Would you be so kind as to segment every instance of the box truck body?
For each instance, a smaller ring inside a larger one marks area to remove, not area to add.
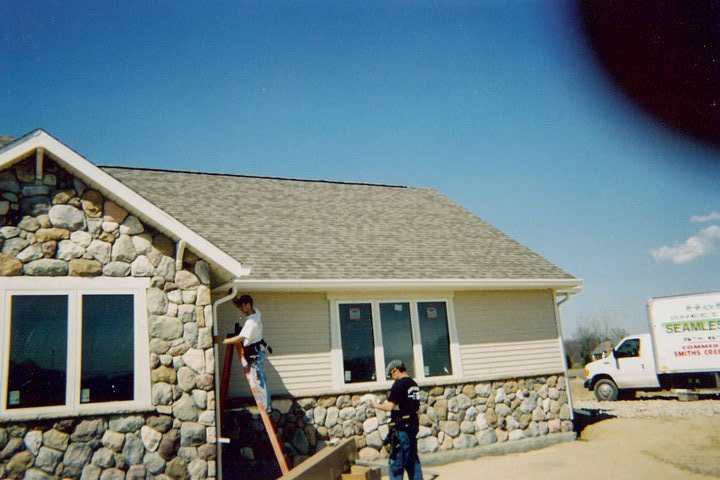
[[[648,301],[648,317],[650,334],[633,335],[623,338],[608,356],[585,365],[585,387],[595,391],[595,396],[600,400],[614,400],[619,397],[630,396],[638,390],[676,390],[684,392],[693,391],[717,390],[720,385],[720,292],[654,298]]]
[[[648,303],[648,316],[656,354],[656,367],[659,374],[702,372],[717,370],[720,359],[720,292],[712,293],[651,299]]]

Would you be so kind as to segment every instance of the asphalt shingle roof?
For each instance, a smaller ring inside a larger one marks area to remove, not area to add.
[[[252,269],[251,278],[279,280],[308,279],[569,279],[575,278],[434,190],[421,188],[266,178],[216,174],[108,167],[101,168],[108,173]]]

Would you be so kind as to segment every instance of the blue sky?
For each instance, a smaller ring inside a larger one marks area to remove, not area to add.
[[[562,306],[564,334],[572,336],[580,324],[601,320],[631,331],[646,330],[645,303],[651,297],[720,289],[720,151],[679,134],[638,110],[608,79],[589,48],[571,2],[510,1],[446,2],[160,2],[156,1],[78,2],[0,0],[0,133],[18,136],[41,127],[96,164],[223,172],[241,174],[409,185],[436,189],[585,282],[583,291]]]

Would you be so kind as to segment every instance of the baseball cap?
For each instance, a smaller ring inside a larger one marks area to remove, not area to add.
[[[405,369],[405,365],[402,361],[398,359],[394,359],[389,362],[386,369],[386,375],[388,378],[391,374],[392,370],[396,369],[397,368],[401,369]]]

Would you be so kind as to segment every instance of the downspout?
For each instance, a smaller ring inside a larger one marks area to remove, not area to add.
[[[570,298],[570,294],[568,293],[562,293],[563,296],[564,294],[564,298],[558,302],[556,304],[558,308]]]
[[[225,443],[229,443],[229,438],[222,437],[221,426],[220,385],[216,378],[220,373],[220,364],[219,360],[220,346],[215,342],[213,342],[214,355],[214,367],[215,377],[214,388],[215,394],[216,432],[216,478],[222,480],[222,451],[221,444]],[[237,293],[237,287],[233,284],[230,288],[228,295],[224,296],[217,300],[212,305],[212,312],[213,338],[218,338],[218,322],[217,311],[219,305],[233,299]]]
[[[567,292],[564,292],[560,294],[565,296],[563,299],[555,302],[555,313],[556,325],[558,330],[560,347],[562,358],[562,360],[564,367],[566,390],[570,411],[570,419],[574,424],[574,409],[571,389],[570,387],[569,372],[567,362],[567,357],[564,345],[559,309],[562,304],[569,300],[571,294]],[[557,292],[553,292],[554,298],[556,299]]]
[[[42,181],[44,173],[43,163],[45,150],[40,146],[36,151],[36,163],[35,172],[36,180],[40,182]]]
[[[182,269],[183,261],[184,254],[187,243],[184,239],[180,239],[177,244],[176,253],[176,271],[180,271]]]

